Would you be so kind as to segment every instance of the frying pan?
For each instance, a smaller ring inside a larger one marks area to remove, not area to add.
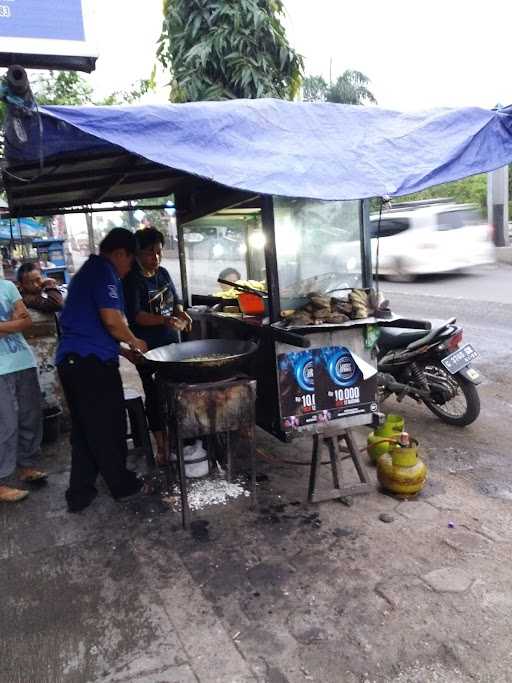
[[[200,382],[216,381],[228,378],[247,369],[248,361],[258,348],[256,342],[228,339],[207,339],[168,345],[154,349],[144,354],[146,361],[158,372],[163,376],[174,381],[191,383]]]

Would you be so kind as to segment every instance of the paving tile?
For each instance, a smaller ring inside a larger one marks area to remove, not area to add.
[[[425,574],[422,578],[435,591],[441,593],[462,593],[470,589],[474,579],[466,570],[456,567],[444,567]]]
[[[396,509],[396,512],[411,520],[428,523],[432,522],[440,518],[440,512],[426,502],[420,501],[402,501]]]

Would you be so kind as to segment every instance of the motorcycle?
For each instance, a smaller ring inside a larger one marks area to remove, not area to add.
[[[456,324],[456,319],[452,318],[435,328],[427,321],[408,321],[411,327],[401,328],[390,326],[381,326],[377,347],[379,395],[381,402],[394,393],[400,403],[406,395],[424,405],[445,423],[456,426],[467,426],[476,420],[480,412],[480,400],[476,386],[481,383],[480,373],[470,365],[479,355],[470,344],[462,345],[463,329]]]

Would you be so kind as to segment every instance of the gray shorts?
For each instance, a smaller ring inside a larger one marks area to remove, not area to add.
[[[0,375],[0,480],[10,477],[18,466],[23,467],[33,467],[36,463],[40,450],[42,435],[42,401],[36,367],[16,372]]]

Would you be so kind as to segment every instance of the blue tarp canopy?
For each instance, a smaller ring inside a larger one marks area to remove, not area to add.
[[[322,103],[299,103],[268,99],[147,106],[79,107],[41,107],[43,127],[41,136],[37,120],[25,121],[27,142],[8,145],[7,156],[10,167],[25,170],[24,178],[34,177],[39,204],[44,204],[45,191],[49,205],[55,202],[60,187],[62,206],[123,198],[154,196],[175,190],[178,180],[195,176],[226,186],[254,193],[333,200],[402,195],[506,165],[512,161],[512,108],[488,110],[478,108],[440,109],[411,113],[402,113],[379,108]],[[11,208],[20,208],[34,192],[29,183],[19,184],[10,176],[4,176]],[[87,192],[82,181],[73,192],[73,168],[79,174],[81,165],[92,183]],[[41,174],[38,161],[42,153],[46,167]],[[64,168],[69,178],[57,185]]]
[[[0,241],[9,241],[13,238],[15,241],[30,240],[34,238],[44,238],[48,234],[45,226],[29,218],[25,218],[21,219],[12,219],[11,221],[4,219],[0,219]]]

